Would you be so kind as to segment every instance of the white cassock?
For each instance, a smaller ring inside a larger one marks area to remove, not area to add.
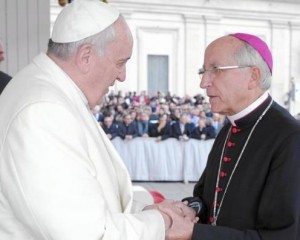
[[[16,75],[0,97],[0,228],[0,240],[7,240],[51,240],[112,240],[116,239],[129,240],[147,240],[164,239],[165,235],[163,218],[157,210],[140,211],[141,207],[132,200],[132,185],[127,171],[121,159],[113,146],[95,120],[84,95],[68,76],[49,58],[45,54],[41,54],[34,59],[32,63]]]

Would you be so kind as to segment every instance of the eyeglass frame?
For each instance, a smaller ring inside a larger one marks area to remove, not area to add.
[[[236,69],[252,67],[251,65],[232,65],[230,66],[213,66],[212,68],[205,70],[204,67],[200,68],[198,71],[199,76],[203,75],[207,72],[215,71],[216,74],[219,70],[227,70]]]

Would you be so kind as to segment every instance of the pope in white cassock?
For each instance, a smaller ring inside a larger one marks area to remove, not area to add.
[[[125,20],[116,9],[98,0],[76,0],[65,8],[57,18],[49,44],[47,54],[42,53],[13,78],[0,97],[0,240],[7,240],[87,240],[112,239],[132,240],[139,239],[146,240],[165,239],[168,228],[175,227],[176,219],[170,220],[171,216],[155,206],[149,210],[141,211],[144,206],[133,201],[131,181],[122,161],[105,134],[94,119],[91,109],[99,103],[115,80],[124,81],[126,73],[126,62],[131,56],[133,43],[131,34]],[[185,205],[178,202],[174,208],[184,209]],[[186,217],[177,215],[178,219],[182,218],[187,222]]]

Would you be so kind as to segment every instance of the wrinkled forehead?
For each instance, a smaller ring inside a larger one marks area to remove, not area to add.
[[[115,42],[119,42],[117,44],[120,42],[124,44],[133,45],[133,37],[129,27],[123,16],[120,16],[116,22],[114,24],[115,31],[116,33],[116,37]]]
[[[239,40],[233,37],[229,36],[225,36],[225,37],[218,38],[218,39],[209,44],[205,51],[204,59],[204,63],[210,65],[227,63],[225,64],[234,63],[235,63],[234,54],[242,47],[243,43]]]

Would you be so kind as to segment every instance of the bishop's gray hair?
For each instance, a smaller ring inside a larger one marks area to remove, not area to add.
[[[47,53],[50,53],[59,58],[65,60],[69,59],[70,57],[74,55],[78,48],[85,44],[90,44],[94,46],[98,52],[99,55],[104,55],[106,47],[110,43],[115,39],[116,35],[115,29],[114,28],[114,24],[112,24],[104,30],[99,33],[75,42],[65,43],[56,43],[52,41],[52,39],[49,40]]]
[[[267,64],[260,55],[252,46],[248,44],[243,42],[243,47],[242,47],[236,52],[234,57],[239,65],[245,65],[256,66],[260,69],[262,78],[261,79],[259,85],[262,90],[267,90],[269,89],[271,85],[271,81],[272,77],[271,72]]]

